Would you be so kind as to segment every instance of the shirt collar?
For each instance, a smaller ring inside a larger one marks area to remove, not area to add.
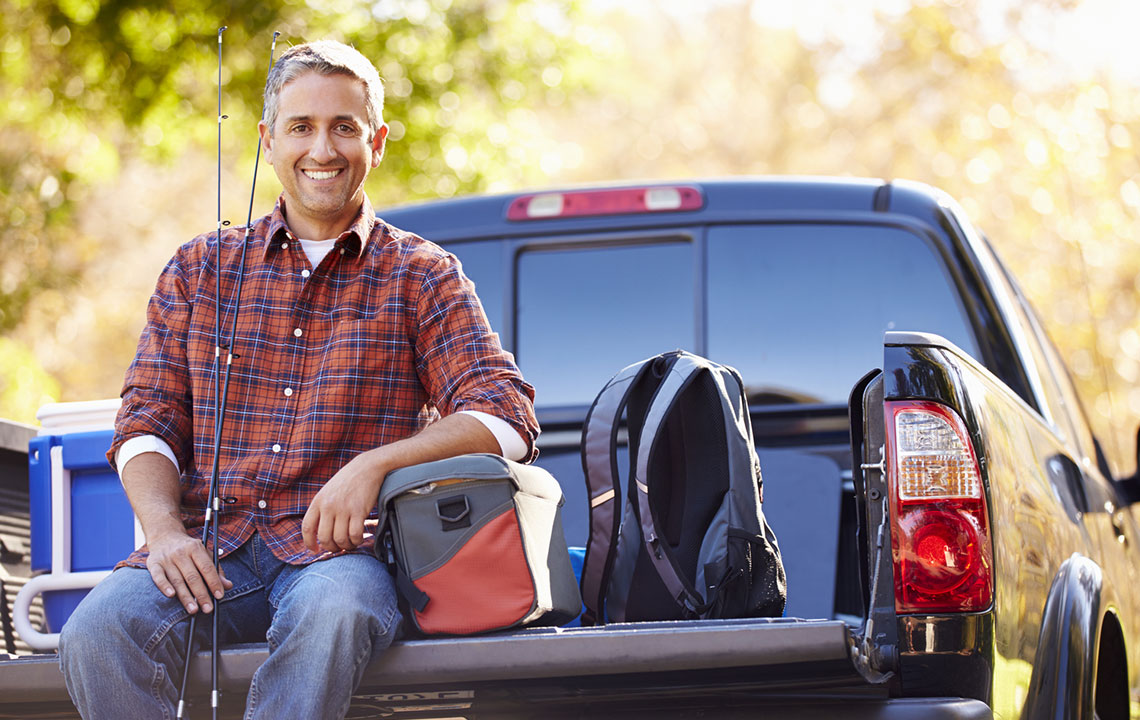
[[[366,194],[359,212],[353,222],[338,238],[341,246],[358,256],[362,256],[367,247],[378,219]],[[282,236],[289,238],[294,237],[288,228],[285,217],[285,198],[283,194],[278,199],[269,219],[264,250],[265,257],[276,245]],[[328,238],[314,238],[320,240]]]

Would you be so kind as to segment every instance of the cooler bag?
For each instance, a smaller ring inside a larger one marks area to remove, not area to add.
[[[581,597],[569,556],[561,521],[562,491],[556,480],[540,467],[516,463],[492,454],[472,454],[400,469],[386,476],[379,495],[379,540],[376,551],[395,573],[397,588],[409,619],[424,634],[467,635],[527,625],[561,625],[574,619],[581,610]]]

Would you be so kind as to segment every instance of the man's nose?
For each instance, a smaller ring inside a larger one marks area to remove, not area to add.
[[[321,130],[316,133],[308,153],[313,160],[320,163],[325,163],[330,162],[336,158],[337,154],[333,144],[331,134],[325,130]]]

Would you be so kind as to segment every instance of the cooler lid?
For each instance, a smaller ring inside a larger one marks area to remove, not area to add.
[[[101,400],[44,404],[37,413],[37,419],[41,422],[40,435],[59,435],[67,433],[84,432],[113,429],[115,417],[121,404],[121,398]]]

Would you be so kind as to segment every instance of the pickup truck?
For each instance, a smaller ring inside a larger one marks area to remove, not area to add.
[[[1140,559],[1136,504],[1140,480],[1119,470],[1093,433],[1069,375],[1032,309],[988,242],[947,195],[918,183],[804,178],[646,184],[456,199],[381,211],[385,220],[434,240],[458,256],[476,285],[490,321],[537,391],[542,465],[561,481],[566,496],[564,527],[571,547],[585,545],[589,519],[578,449],[582,424],[595,393],[624,365],[678,347],[738,368],[745,381],[764,480],[765,514],[779,538],[787,573],[788,601],[785,617],[538,628],[476,637],[405,639],[369,667],[349,716],[356,718],[1052,718],[1117,720],[1140,716]],[[0,717],[74,717],[52,653],[0,658]],[[223,715],[238,717],[253,669],[267,656],[264,644],[223,649]],[[190,717],[204,714],[209,660],[202,652],[192,669],[199,700]]]

